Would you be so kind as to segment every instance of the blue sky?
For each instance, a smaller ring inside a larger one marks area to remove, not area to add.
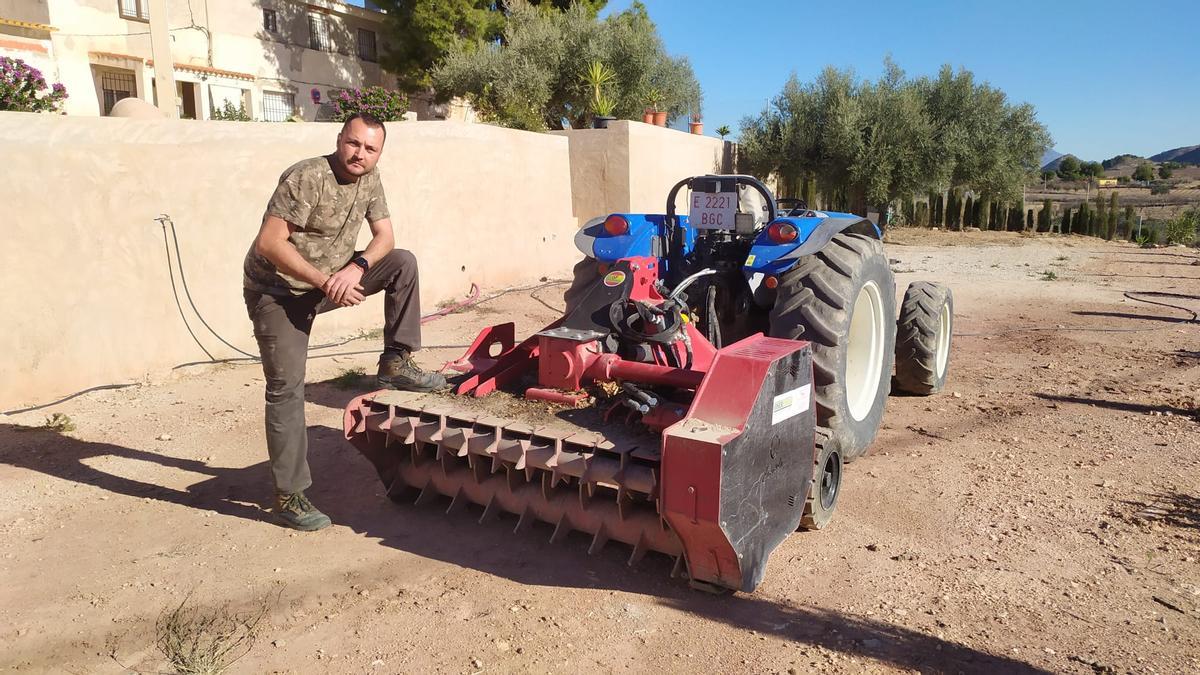
[[[741,118],[758,112],[780,89],[791,72],[809,81],[826,65],[853,68],[862,78],[878,77],[887,53],[911,76],[935,73],[942,63],[965,67],[1018,101],[1032,103],[1054,139],[1054,147],[1092,161],[1127,152],[1145,156],[1176,147],[1200,143],[1200,0],[1125,2],[1112,1],[934,0],[924,2],[832,0],[643,0],[672,54],[689,56],[704,92],[706,134],[726,123],[736,132]],[[604,14],[629,7],[631,0],[610,0]]]

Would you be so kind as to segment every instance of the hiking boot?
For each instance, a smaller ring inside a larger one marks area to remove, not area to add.
[[[313,531],[321,529],[332,524],[330,518],[318,510],[308,499],[303,492],[289,493],[276,493],[276,502],[275,517],[285,526],[304,531]]]
[[[445,377],[441,373],[425,371],[418,367],[409,354],[400,354],[384,353],[380,358],[377,379],[379,387],[417,392],[432,392],[442,390],[448,387]]]

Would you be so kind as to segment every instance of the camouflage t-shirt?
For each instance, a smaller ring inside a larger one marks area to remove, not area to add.
[[[390,217],[378,171],[373,170],[352,183],[341,184],[332,170],[329,157],[323,156],[300,161],[284,171],[266,209],[266,215],[274,215],[297,227],[287,238],[308,262],[325,274],[331,274],[343,268],[351,260],[364,219],[373,222]],[[253,243],[245,258],[243,270],[243,284],[246,289],[277,295],[299,294],[315,289],[311,284],[285,274],[263,256],[257,254]]]

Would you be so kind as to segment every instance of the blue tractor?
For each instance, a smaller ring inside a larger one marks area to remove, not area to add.
[[[909,286],[897,313],[895,280],[884,253],[880,228],[855,214],[815,210],[797,200],[777,200],[760,180],[744,175],[704,175],[681,180],[668,193],[665,214],[612,214],[589,222],[577,234],[575,243],[586,257],[575,266],[573,283],[565,295],[568,315],[617,261],[633,257],[657,257],[664,284],[686,299],[686,315],[717,349],[754,334],[811,342],[817,450],[816,478],[803,523],[809,529],[823,528],[833,514],[843,465],[865,453],[877,434],[890,390],[925,396],[942,390],[947,377],[954,304],[949,288],[922,280]],[[687,214],[677,212],[677,198],[686,194]]]
[[[785,212],[762,182],[747,176],[709,175],[680,180],[669,193],[664,214],[610,214],[584,226],[575,240],[586,257],[576,268],[563,316],[518,343],[512,321],[485,328],[451,369],[459,371],[452,395],[383,391],[359,396],[346,406],[345,437],[374,464],[390,499],[450,499],[450,510],[473,504],[483,508],[481,520],[515,515],[517,531],[540,521],[553,527],[552,542],[576,531],[592,536],[591,553],[614,541],[631,546],[631,563],[652,550],[672,557],[694,586],[707,590],[753,591],[762,580],[772,551],[797,529],[820,529],[830,522],[838,499],[843,463],[864,453],[876,435],[891,387],[915,394],[936,393],[946,381],[953,309],[949,289],[920,281],[910,286],[897,313],[894,281],[876,225],[856,215],[816,211],[792,201]],[[679,197],[686,197],[687,214],[675,212]]]

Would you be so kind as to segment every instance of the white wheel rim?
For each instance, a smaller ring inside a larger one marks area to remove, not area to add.
[[[871,281],[863,286],[854,303],[847,341],[845,383],[848,412],[855,421],[862,421],[871,412],[879,386],[884,354],[884,328],[883,303],[877,282]]]
[[[936,374],[939,380],[944,377],[946,370],[950,348],[952,317],[949,303],[947,302],[943,306],[939,314],[936,349]]]

